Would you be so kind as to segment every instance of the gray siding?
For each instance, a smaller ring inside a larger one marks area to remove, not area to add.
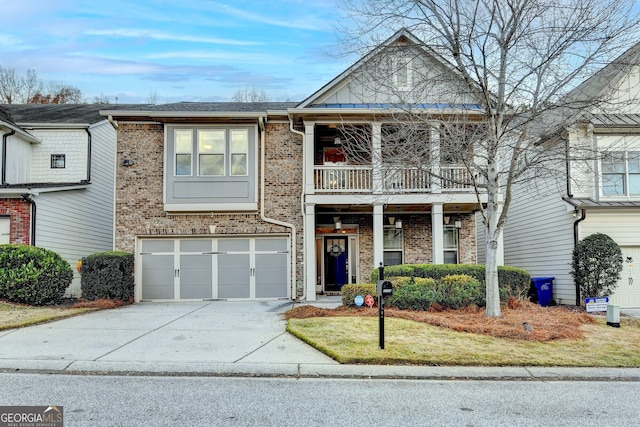
[[[76,261],[83,257],[94,253],[113,249],[114,178],[115,140],[115,131],[106,121],[90,129],[92,134],[92,161],[91,184],[84,189],[42,193],[34,198],[37,204],[36,245],[55,251],[70,263],[75,272],[74,281],[68,293],[74,296],[80,296],[80,277],[75,268]]]
[[[552,184],[548,191],[536,190],[529,188],[517,188],[512,202],[504,232],[505,258],[506,265],[522,268],[526,270],[534,277],[555,277],[553,294],[556,301],[562,304],[575,304],[575,289],[573,280],[570,274],[573,248],[573,224],[575,220],[567,205],[561,198],[561,191]]]

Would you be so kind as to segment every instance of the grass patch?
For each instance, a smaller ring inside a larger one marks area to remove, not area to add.
[[[578,334],[571,338],[561,337],[549,339],[546,333],[535,339],[498,337],[491,334],[491,328],[481,325],[475,325],[482,333],[462,332],[450,326],[459,327],[461,321],[451,321],[451,311],[440,316],[436,313],[430,313],[432,317],[440,318],[440,324],[386,316],[385,321],[385,350],[379,349],[378,316],[365,316],[359,315],[335,316],[324,313],[322,317],[311,317],[297,318],[289,316],[287,330],[294,335],[338,361],[347,364],[390,364],[464,366],[553,366],[576,367],[640,367],[640,319],[623,317],[620,328],[609,327],[602,316],[592,317],[592,322],[579,321],[566,329],[577,329]],[[549,323],[551,328],[563,329],[563,324],[554,323],[553,316],[549,319],[543,319],[533,322],[533,331],[525,331],[521,322],[512,327],[529,334]],[[473,322],[491,324],[495,319]],[[494,326],[499,332],[507,328],[501,326]],[[584,313],[574,313],[579,317]]]
[[[0,301],[0,330],[13,329],[43,323],[77,315],[103,308],[113,308],[111,307],[103,307],[104,304],[98,303],[79,303],[68,306],[30,306]]]

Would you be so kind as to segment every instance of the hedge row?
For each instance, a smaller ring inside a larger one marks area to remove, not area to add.
[[[447,276],[456,275],[467,275],[474,278],[483,284],[485,283],[485,266],[481,264],[405,264],[403,265],[391,266],[385,267],[385,278],[392,281],[393,278],[398,277],[431,278],[437,281]],[[498,269],[498,279],[502,297],[512,296],[518,298],[524,298],[530,286],[530,274],[525,270],[513,267],[501,266]],[[372,283],[376,283],[378,279],[378,269],[376,268],[371,271],[370,279]]]

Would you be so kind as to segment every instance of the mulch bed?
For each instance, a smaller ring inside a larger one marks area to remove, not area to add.
[[[580,339],[585,337],[581,325],[596,323],[596,318],[586,313],[583,308],[563,306],[543,307],[526,301],[510,300],[508,306],[502,306],[502,316],[497,318],[485,316],[485,308],[473,306],[458,310],[422,311],[400,310],[392,308],[385,308],[385,317],[395,317],[420,322],[461,332],[466,332],[486,335],[495,337],[534,341],[548,341],[562,339]],[[378,316],[377,308],[364,308],[356,309],[342,306],[334,309],[327,309],[311,306],[301,306],[288,311],[285,315],[286,319],[295,318],[369,316]]]

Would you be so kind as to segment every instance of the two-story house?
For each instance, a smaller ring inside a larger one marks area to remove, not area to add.
[[[611,302],[622,307],[640,307],[640,237],[640,64],[640,44],[635,46],[573,90],[570,96],[589,97],[602,102],[571,115],[571,119],[555,134],[549,143],[561,144],[567,151],[567,164],[559,164],[555,176],[548,176],[546,180],[538,177],[538,191],[524,190],[516,192],[505,229],[505,259],[508,264],[526,269],[535,277],[555,277],[553,297],[560,304],[581,304],[588,295],[579,295],[570,272],[574,246],[582,239],[594,233],[605,233],[620,245],[623,255],[623,269],[618,286],[611,298]]]
[[[0,243],[18,243],[35,245],[55,251],[68,261],[75,271],[76,262],[84,256],[113,248],[113,230],[115,130],[105,117],[100,116],[98,105],[11,105],[0,105],[0,129],[2,140],[0,170],[1,174],[0,195]],[[77,271],[67,294],[76,297],[80,295],[80,277]]]
[[[475,194],[465,168],[461,167],[440,143],[442,117],[460,114],[471,116],[479,110],[450,66],[403,29],[300,103],[187,103],[106,109],[100,113],[117,124],[115,248],[136,254],[136,300],[299,298],[313,300],[317,294],[339,291],[343,284],[368,282],[371,270],[380,264],[421,263],[475,263],[477,259],[474,211],[483,197]],[[421,119],[420,139],[412,142],[427,162],[401,160],[384,150],[405,123],[400,118],[409,110]],[[359,135],[368,151],[355,159],[346,149],[350,130]],[[426,83],[432,90],[424,98],[413,88]]]

